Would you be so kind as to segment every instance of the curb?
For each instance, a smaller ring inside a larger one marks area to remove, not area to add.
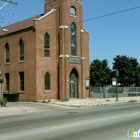
[[[60,105],[61,106],[74,107],[80,107],[78,108],[83,107],[94,107],[107,106],[113,106],[118,105],[131,104],[139,104],[140,102],[140,101],[136,102],[117,102],[116,104],[116,102],[108,104],[106,103],[102,103],[96,104],[98,103],[92,103],[81,105],[65,104],[63,104],[59,103],[61,104],[57,103],[49,103],[51,104]]]

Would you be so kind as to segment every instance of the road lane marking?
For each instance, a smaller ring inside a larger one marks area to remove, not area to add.
[[[70,124],[58,126],[53,127],[49,128],[50,130],[53,129],[57,129],[65,127],[67,127],[75,126],[81,123],[73,123],[75,124]]]

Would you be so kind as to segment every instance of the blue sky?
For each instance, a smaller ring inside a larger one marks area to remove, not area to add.
[[[106,59],[109,61],[109,65],[112,69],[112,65],[113,59],[116,55],[125,55],[131,57],[137,58],[139,63],[140,63],[140,8],[137,8],[137,9],[121,13],[114,15],[101,18],[84,22],[84,26],[86,30],[90,33],[90,39],[89,43],[90,53],[90,62],[95,59],[99,59],[101,60]],[[13,0],[13,2],[18,2],[18,5],[8,4],[3,8],[0,11],[0,24],[2,27],[11,24],[25,19],[33,16],[38,15],[44,12],[44,0]],[[140,6],[140,0],[83,0],[83,12],[84,20],[86,20],[100,16],[112,13],[131,8],[135,7]],[[0,7],[5,3],[0,0]],[[3,22],[2,24],[3,20],[2,18],[4,18],[4,24]]]

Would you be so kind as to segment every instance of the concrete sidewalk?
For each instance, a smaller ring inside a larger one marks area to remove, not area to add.
[[[15,115],[22,114],[26,111],[24,109],[15,107],[11,107],[7,106],[9,107],[0,107],[0,117],[5,116],[10,116]]]
[[[115,98],[101,99],[87,98],[89,99],[71,99],[68,101],[52,101],[48,104],[53,104],[61,106],[74,107],[89,107],[94,106],[92,107],[103,106],[120,105],[124,104],[133,103],[140,103],[140,97],[123,97],[118,99],[120,100],[116,102],[116,99]],[[25,106],[15,107],[7,105],[9,106],[5,107],[0,107],[0,117],[5,116],[18,115],[30,113],[37,112],[37,109]],[[38,104],[38,103],[39,102],[35,103]]]
[[[116,98],[100,99],[95,98],[81,99],[70,99],[69,101],[61,102],[63,101],[52,102],[50,103],[64,106],[75,107],[85,107],[96,106],[107,105],[105,106],[110,105],[115,105],[133,103],[140,103],[140,97],[122,97],[118,99],[120,101],[116,101]]]

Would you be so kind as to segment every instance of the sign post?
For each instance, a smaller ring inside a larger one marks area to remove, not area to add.
[[[85,80],[86,82],[86,88],[89,88],[90,84],[90,78],[87,77]]]
[[[114,76],[112,79],[112,85],[115,86],[116,86],[116,78]]]
[[[116,69],[113,70],[113,75],[116,79],[116,101],[120,101],[118,99],[118,83],[119,71]]]

